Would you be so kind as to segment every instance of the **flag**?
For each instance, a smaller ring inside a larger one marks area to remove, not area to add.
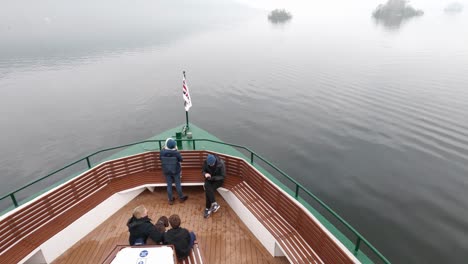
[[[185,72],[184,71],[183,82],[183,98],[185,102],[184,101],[185,110],[188,111],[192,105],[191,100],[191,98],[189,94],[189,89],[187,85],[185,76]]]

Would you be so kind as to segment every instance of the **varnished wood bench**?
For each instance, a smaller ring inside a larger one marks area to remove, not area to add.
[[[190,254],[188,257],[181,261],[178,261],[178,264],[201,264],[206,263],[205,258],[199,245],[197,241],[195,241],[195,242],[192,249]]]
[[[266,228],[270,232],[281,247],[292,263],[323,263],[322,261],[303,237],[296,231],[296,227],[292,225],[296,220],[294,217],[298,217],[298,215],[293,213],[288,216],[284,217],[272,206],[255,191],[245,182],[233,188],[232,191]],[[278,195],[277,191],[276,193],[272,193],[272,195]],[[280,195],[275,197],[280,200]],[[293,211],[292,208],[287,210]]]
[[[283,252],[292,263],[354,263],[354,261],[339,244],[331,238],[329,231],[322,227],[320,223],[305,209],[301,209],[301,205],[254,168],[249,166],[243,169],[242,177],[244,181],[233,187],[231,191],[243,204],[273,236]]]
[[[101,164],[60,186],[44,194],[22,207],[2,217],[0,223],[0,258],[7,263],[17,263],[34,251],[51,237],[64,229],[101,203],[115,194],[129,189],[150,186],[165,186],[165,180],[161,172],[161,165],[159,159],[159,152],[148,152],[133,156],[110,161]],[[223,189],[235,195],[271,233],[283,251],[293,263],[309,263],[314,261],[328,263],[354,263],[353,259],[349,257],[336,241],[331,238],[316,220],[312,218],[308,212],[284,192],[280,190],[268,179],[242,159],[225,155],[220,155],[226,162],[226,178]],[[203,185],[204,178],[201,174],[201,168],[204,160],[210,152],[206,151],[181,151],[184,158],[182,165],[182,185]],[[200,252],[198,245],[194,248]]]

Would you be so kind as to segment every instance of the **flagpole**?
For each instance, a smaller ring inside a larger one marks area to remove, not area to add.
[[[185,131],[188,131],[189,127],[189,121],[188,112],[186,109],[185,113],[186,119]],[[183,75],[185,80],[185,82],[187,82],[186,77],[185,71],[183,71]],[[186,102],[185,103],[186,105]]]

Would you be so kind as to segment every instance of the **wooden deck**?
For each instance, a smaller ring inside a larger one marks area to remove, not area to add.
[[[185,186],[183,190],[185,194],[189,195],[189,199],[184,203],[175,202],[171,207],[167,202],[167,194],[164,187],[155,188],[154,193],[147,191],[143,192],[93,231],[86,236],[53,262],[54,264],[65,263],[102,263],[115,246],[121,244],[128,244],[128,231],[126,223],[132,212],[133,208],[141,204],[147,206],[149,217],[155,221],[163,215],[179,214],[182,220],[182,226],[196,233],[198,242],[207,263],[215,264],[222,263],[289,263],[285,257],[272,257],[242,222],[218,193],[217,200],[222,208],[208,219],[203,219],[203,211],[205,202],[203,188],[198,186],[191,187]]]

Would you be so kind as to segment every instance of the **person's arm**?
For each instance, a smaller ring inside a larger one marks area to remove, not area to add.
[[[211,174],[209,173],[208,166],[206,161],[205,160],[203,166],[202,170],[202,174],[205,179],[209,179],[211,178]]]
[[[202,167],[202,174],[203,176],[206,172],[207,174],[207,165],[206,161],[204,161]]]
[[[178,162],[182,162],[183,161],[183,157],[181,155],[179,151],[177,151],[176,154],[176,156],[178,160]]]
[[[185,238],[187,242],[188,246],[189,244],[189,249],[191,246],[190,241],[191,243],[190,231],[189,233],[188,229],[185,229],[186,234]]]
[[[214,176],[213,174],[211,178],[216,181],[220,180],[224,180],[225,176],[225,165],[223,160],[219,159],[219,162],[216,169],[215,174]]]
[[[225,165],[224,161],[220,159],[221,164],[220,173],[219,175],[223,177],[223,178],[225,177],[225,173],[226,169],[225,170]]]
[[[149,238],[151,238],[154,242],[158,244],[158,243],[163,242],[163,236],[164,234],[159,232],[152,223],[149,227],[148,225],[148,234]]]

